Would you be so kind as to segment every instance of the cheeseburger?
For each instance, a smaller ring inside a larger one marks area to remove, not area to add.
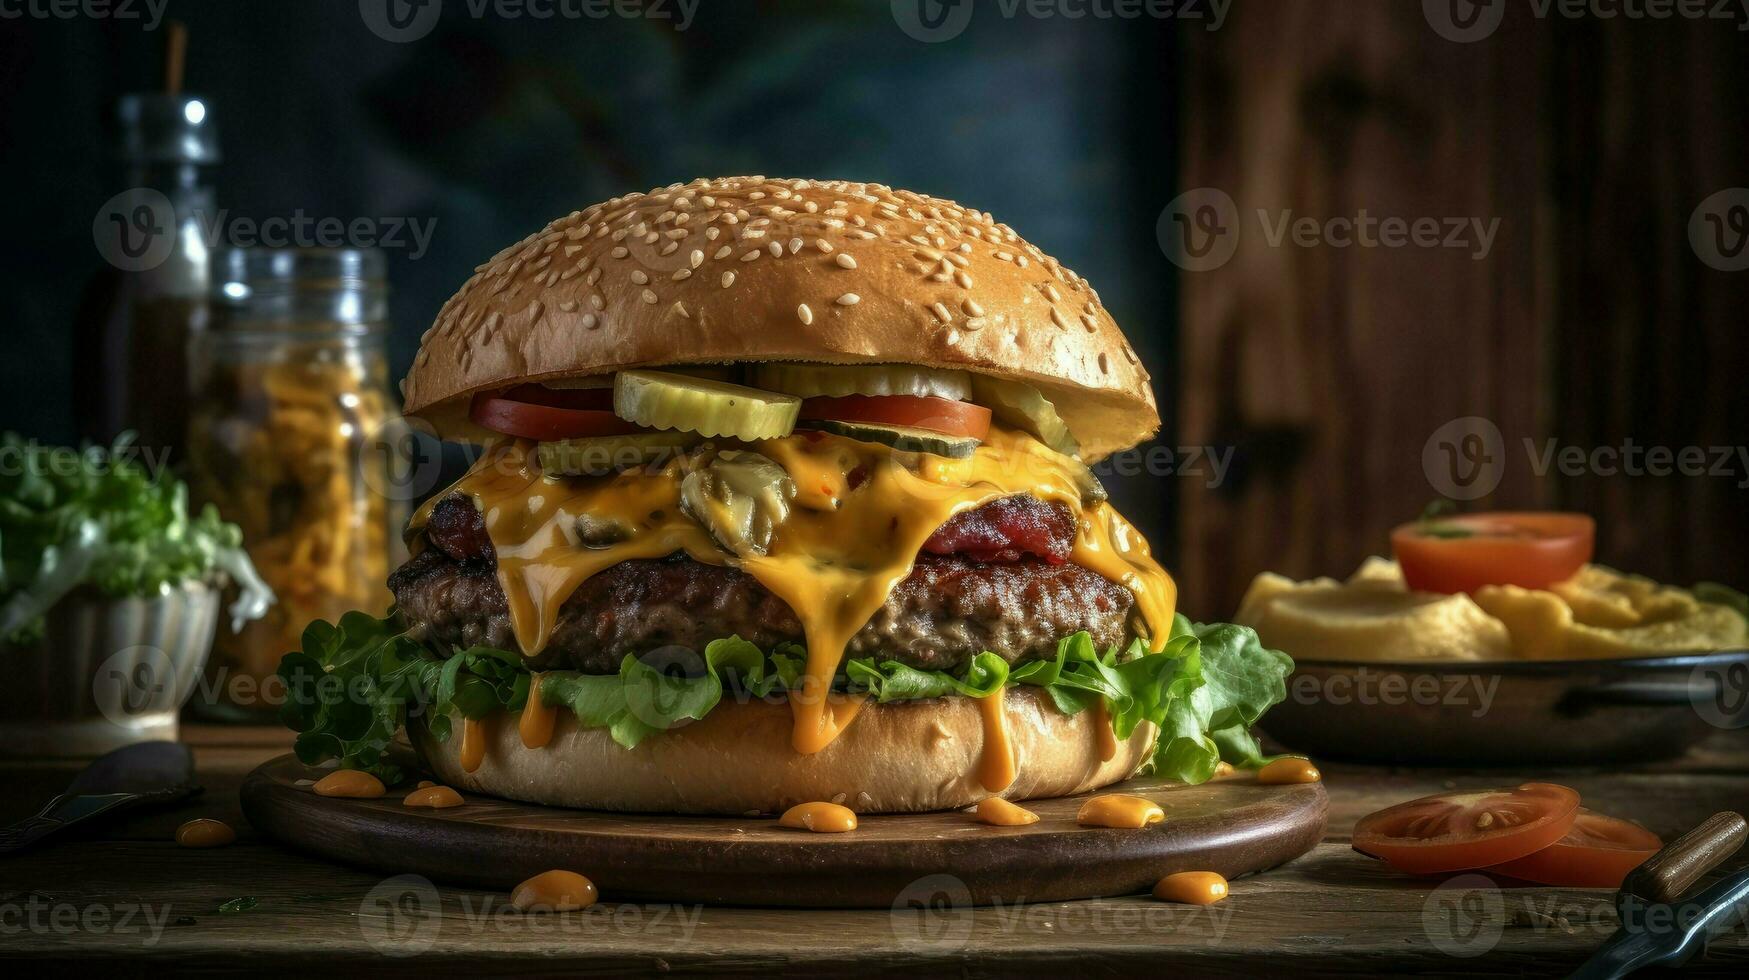
[[[746,177],[703,180],[614,199],[561,218],[482,265],[438,314],[403,385],[406,412],[444,437],[481,446],[470,472],[419,509],[406,529],[412,559],[389,578],[397,607],[382,621],[360,613],[312,626],[281,667],[300,756],[401,778],[390,749],[403,730],[427,769],[454,788],[539,803],[607,810],[745,815],[827,800],[864,813],[919,811],[1086,792],[1144,771],[1198,783],[1223,759],[1241,766],[1261,761],[1249,726],[1283,695],[1289,662],[1242,627],[1193,625],[1175,612],[1175,586],[1135,529],[1113,509],[1089,464],[1150,437],[1160,425],[1147,372],[1088,282],[984,212],[879,184]]]

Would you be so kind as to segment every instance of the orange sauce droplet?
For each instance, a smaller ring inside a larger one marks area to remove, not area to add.
[[[1106,794],[1091,798],[1081,807],[1077,815],[1077,823],[1084,826],[1094,826],[1125,829],[1138,829],[1163,820],[1165,813],[1159,804],[1140,797],[1118,794]]]
[[[817,833],[840,833],[855,830],[858,825],[856,814],[848,808],[838,804],[826,802],[810,802],[797,805],[788,809],[779,820],[780,826],[806,830]]]
[[[437,785],[433,780],[420,780],[417,784],[417,788],[421,789],[431,787]]]
[[[1219,902],[1227,897],[1229,890],[1228,881],[1218,873],[1202,871],[1190,871],[1167,875],[1158,881],[1153,890],[1153,896],[1162,901],[1204,906]]]
[[[361,798],[374,798],[383,796],[386,790],[380,779],[374,775],[364,771],[342,769],[332,772],[314,784],[313,789],[317,794],[330,797]]]
[[[462,738],[459,752],[461,764],[465,772],[472,773],[479,769],[484,759],[486,751],[484,727],[481,719],[464,719]]]
[[[1102,762],[1110,761],[1115,757],[1117,749],[1116,737],[1111,725],[1109,711],[1104,698],[1100,696],[1095,703],[1094,715],[1099,756]]]
[[[543,674],[535,673],[532,677],[527,696],[527,700],[519,721],[519,734],[523,745],[530,749],[539,749],[549,744],[553,735],[557,714],[556,707],[542,703],[538,694]]]
[[[568,911],[586,908],[596,903],[599,898],[598,889],[589,879],[578,873],[566,870],[550,870],[525,880],[514,889],[511,896],[511,906],[524,911]]]
[[[1213,774],[1214,778],[1220,778],[1234,775],[1237,770],[1229,763],[1222,761],[1217,763]]]
[[[977,771],[979,782],[988,792],[999,792],[1012,784],[1017,774],[1015,751],[1007,724],[1004,708],[1004,688],[978,700],[982,717],[983,737]]]
[[[982,823],[998,826],[1023,826],[1038,822],[1039,816],[1035,813],[1005,799],[998,797],[990,797],[978,803],[972,812],[975,819]]]
[[[458,792],[448,786],[428,785],[416,789],[408,794],[403,800],[404,806],[442,809],[463,805],[464,801]]]
[[[1257,772],[1257,780],[1260,784],[1275,785],[1316,782],[1321,781],[1321,772],[1309,759],[1292,757],[1275,760],[1265,765]]]
[[[206,818],[198,818],[186,822],[179,826],[175,833],[175,842],[183,847],[202,848],[223,846],[234,842],[236,838],[235,831],[227,824],[218,820]]]

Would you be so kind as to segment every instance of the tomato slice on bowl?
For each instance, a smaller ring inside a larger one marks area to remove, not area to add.
[[[1400,804],[1370,814],[1358,821],[1353,834],[1353,849],[1384,860],[1401,871],[1422,874],[1484,868],[1519,859],[1556,843],[1572,828],[1579,806],[1580,795],[1567,787],[1544,783],[1527,783],[1514,789],[1434,795]]]
[[[990,409],[967,402],[932,396],[889,395],[885,396],[850,395],[838,397],[814,397],[803,400],[799,414],[799,419],[827,419],[845,422],[924,429],[953,436],[983,440],[988,434],[992,415]]]
[[[1573,577],[1594,556],[1595,522],[1587,515],[1551,512],[1500,512],[1438,518],[1401,525],[1392,532],[1392,546],[1408,587],[1416,591],[1447,593],[1472,593],[1487,585],[1511,585],[1540,590]]]
[[[475,396],[470,407],[470,418],[476,425],[507,435],[540,441],[551,441],[570,438],[628,434],[643,431],[635,424],[619,418],[612,410],[612,388],[576,389],[552,389],[528,383],[500,393],[485,393]]]
[[[1536,883],[1572,887],[1619,888],[1627,875],[1663,847],[1663,841],[1656,835],[1633,823],[1580,808],[1573,824],[1562,838],[1550,846],[1521,858],[1490,867],[1489,871]]]

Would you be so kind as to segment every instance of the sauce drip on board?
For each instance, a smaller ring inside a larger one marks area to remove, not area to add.
[[[1261,768],[1256,775],[1258,783],[1268,785],[1280,785],[1317,782],[1321,780],[1321,772],[1309,759],[1296,757],[1287,757],[1272,761]]]
[[[432,785],[418,788],[408,794],[403,800],[403,805],[411,807],[427,807],[435,809],[445,809],[463,805],[464,801],[458,792],[448,786]]]
[[[1076,819],[1079,825],[1124,829],[1138,829],[1164,820],[1164,811],[1159,804],[1141,797],[1119,794],[1103,794],[1087,800],[1078,811]]]
[[[522,744],[528,749],[539,749],[549,744],[553,735],[557,716],[557,707],[542,703],[539,694],[542,675],[536,672],[531,679],[526,702],[519,721],[519,734]]]
[[[977,768],[977,778],[986,791],[999,792],[1012,784],[1017,775],[1018,763],[1004,708],[1005,688],[978,700],[982,720],[983,736]]]
[[[386,792],[386,788],[379,778],[370,773],[357,770],[340,769],[330,773],[314,784],[312,788],[319,795],[333,797],[356,798],[375,798],[383,796]]]
[[[1229,886],[1227,880],[1218,873],[1203,871],[1188,871],[1168,875],[1160,879],[1153,888],[1153,896],[1162,901],[1204,906],[1224,900],[1228,896]]]
[[[551,911],[560,912],[582,909],[593,905],[600,899],[597,887],[586,877],[575,872],[561,869],[544,872],[522,882],[512,892],[510,904],[518,910]]]
[[[855,830],[858,825],[856,814],[845,806],[828,802],[810,802],[796,805],[788,809],[779,819],[779,825],[819,833],[840,833]]]
[[[216,847],[229,844],[235,841],[236,837],[235,831],[227,824],[219,820],[207,818],[197,818],[186,822],[179,826],[175,833],[175,842],[183,847],[200,848]]]
[[[752,445],[784,468],[800,489],[789,517],[775,530],[767,555],[726,553],[679,507],[680,459],[657,470],[630,470],[610,477],[549,480],[541,475],[532,442],[508,439],[497,444],[450,490],[433,497],[409,525],[410,533],[422,527],[436,501],[456,492],[471,497],[479,507],[498,558],[497,575],[507,597],[513,631],[525,655],[543,650],[565,601],[592,575],[626,560],[683,553],[700,562],[740,567],[790,606],[803,626],[808,653],[804,674],[789,699],[793,716],[792,745],[804,755],[825,749],[854,719],[864,700],[829,690],[848,642],[910,572],[923,543],[952,516],[1002,496],[1023,493],[1067,505],[1078,518],[1072,561],[1131,589],[1153,650],[1163,649],[1170,635],[1177,587],[1151,556],[1145,539],[1107,504],[1082,505],[1082,467],[1021,433],[996,428],[970,458],[961,459],[897,452],[887,447],[818,433],[798,434]],[[577,517],[613,520],[631,531],[625,540],[604,548],[582,548],[576,534]],[[847,473],[860,472],[860,485],[850,491]]]
[[[978,803],[972,812],[975,819],[982,823],[998,826],[1023,826],[1038,822],[1039,816],[1035,813],[1005,799],[998,797],[990,797]]]

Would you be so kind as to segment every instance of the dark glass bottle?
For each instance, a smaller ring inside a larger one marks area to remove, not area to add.
[[[207,326],[209,286],[208,223],[217,219],[210,170],[219,160],[217,134],[205,100],[192,96],[137,92],[119,101],[118,116],[124,188],[103,205],[93,221],[94,242],[106,265],[87,288],[75,327],[75,374],[73,382],[81,436],[106,443],[127,429],[138,433],[138,444],[155,453],[168,450],[170,460],[181,461],[188,416],[189,344]]]

